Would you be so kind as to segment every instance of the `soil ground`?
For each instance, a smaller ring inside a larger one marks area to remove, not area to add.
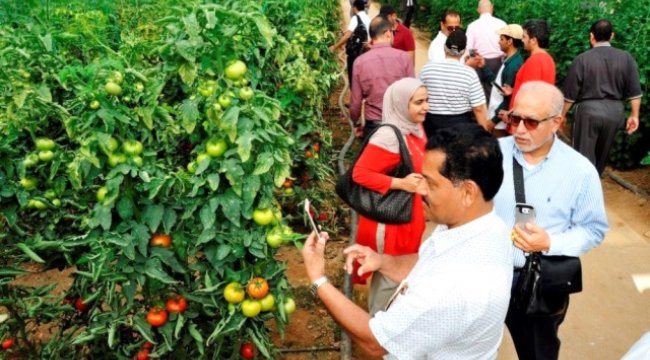
[[[602,245],[582,257],[583,264],[584,292],[572,296],[570,310],[559,332],[562,343],[560,359],[618,359],[646,332],[650,330],[650,234],[650,167],[627,171],[608,169],[602,182],[610,228]],[[340,332],[317,300],[312,300],[307,293],[307,284],[299,254],[295,249],[287,249],[282,256],[288,260],[289,278],[296,294],[305,294],[299,298],[302,309],[293,315],[284,340],[277,343],[281,347],[303,348],[323,347],[312,352],[283,353],[283,359],[340,359],[342,354],[332,348],[340,345]],[[328,244],[328,276],[333,276],[338,286],[342,289],[342,271],[343,259],[339,252],[347,245],[347,239],[341,237]],[[413,29],[416,36],[416,74],[426,62],[430,33]],[[349,133],[347,122],[334,107],[329,120],[336,139],[342,145]],[[510,360],[517,359],[509,334],[505,329],[504,339],[499,351],[498,360]],[[365,306],[367,289],[358,285],[354,291],[353,299],[358,305]],[[347,23],[349,11],[349,0],[340,0],[343,10],[343,17]],[[353,349],[352,359],[368,359],[364,355]],[[377,3],[372,3],[369,13],[372,18],[378,11]],[[337,107],[338,93],[333,95],[331,105]],[[629,187],[625,189],[619,182]]]

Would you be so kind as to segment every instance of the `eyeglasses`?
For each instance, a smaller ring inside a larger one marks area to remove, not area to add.
[[[553,115],[543,119],[539,120],[520,116],[511,112],[508,115],[508,124],[512,125],[515,128],[519,126],[520,122],[524,121],[524,125],[527,130],[534,130],[538,127],[541,122],[547,121],[557,117],[557,115]]]
[[[457,30],[461,30],[461,26],[447,26],[446,28],[449,32],[453,32]]]

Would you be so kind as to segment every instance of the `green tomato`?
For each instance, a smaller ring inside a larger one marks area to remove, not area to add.
[[[215,113],[215,114],[219,114],[223,109],[219,103],[214,103],[212,106],[212,108]]]
[[[123,152],[130,156],[136,156],[141,154],[143,150],[143,146],[141,142],[134,140],[126,140],[122,145]]]
[[[43,151],[39,151],[38,153],[38,159],[44,162],[48,162],[52,160],[54,156],[54,153],[50,150],[47,150]]]
[[[248,87],[245,87],[239,90],[239,98],[246,101],[250,100],[254,96],[254,92],[252,88]]]
[[[35,189],[38,183],[36,179],[30,178],[21,178],[20,181],[21,186],[26,190],[30,190]]]
[[[290,315],[295,311],[296,307],[295,301],[291,298],[286,298],[283,305],[285,313],[288,315]]]
[[[210,161],[210,156],[206,153],[202,153],[197,155],[196,162],[197,164],[201,164],[204,161]]]
[[[60,199],[54,198],[56,199],[52,199],[51,201],[54,207],[58,208],[60,207],[62,203]]]
[[[274,214],[273,216],[273,211],[270,209],[256,209],[253,213],[253,219],[255,223],[261,226],[265,226],[270,224],[273,220]]]
[[[105,152],[109,153],[113,153],[114,152],[118,149],[119,145],[118,141],[113,137],[110,137],[104,148]]]
[[[226,67],[225,71],[225,75],[228,79],[233,80],[237,80],[244,76],[247,70],[247,66],[244,62],[240,60],[236,60]]]
[[[52,139],[48,138],[40,138],[35,140],[36,149],[40,151],[53,150],[56,144],[55,143]]]
[[[231,104],[231,97],[226,94],[223,94],[218,98],[218,102],[222,109],[224,109],[228,108]]]
[[[277,208],[273,210],[273,217],[272,224],[276,225],[280,224],[280,223],[282,219],[282,214],[280,208]]]
[[[115,96],[119,96],[122,92],[122,90],[121,86],[114,82],[110,81],[105,84],[105,88],[104,88],[107,94]]]
[[[33,208],[39,210],[43,210],[47,208],[47,205],[43,202],[39,200],[33,199],[32,199],[28,201],[28,205],[26,205],[30,208]]]
[[[143,158],[140,156],[136,156],[138,155],[131,157],[130,159],[134,165],[138,166],[136,167],[141,167],[143,164]]]
[[[261,305],[261,310],[264,311],[271,311],[273,308],[275,304],[275,300],[274,296],[270,293],[260,300],[259,301]]]
[[[94,100],[89,104],[91,105],[89,105],[91,109],[96,110],[100,108],[100,102],[98,100]]]
[[[111,78],[112,78],[113,81],[118,84],[122,84],[124,78],[123,74],[119,71],[114,71]]]
[[[128,159],[126,155],[119,153],[115,154],[109,154],[108,157],[108,163],[111,167],[115,167],[121,163],[125,163]]]
[[[280,247],[283,243],[283,237],[281,233],[281,229],[277,228],[275,228],[266,234],[266,241],[269,246],[273,248],[276,248]]]
[[[106,196],[108,192],[108,188],[105,186],[103,186],[98,189],[96,194],[96,198],[99,203],[103,203],[105,200]]]
[[[142,93],[144,90],[144,85],[140,82],[139,82],[135,84],[135,90],[140,93]]]
[[[260,301],[247,299],[243,301],[241,306],[243,315],[250,318],[257,316],[261,311],[261,306]]]
[[[37,154],[29,154],[23,161],[23,165],[27,168],[32,167],[38,164],[39,160],[39,158]]]
[[[192,174],[194,174],[196,171],[196,163],[194,162],[189,162],[187,165],[187,171]]]
[[[292,188],[285,188],[284,191],[285,195],[290,196],[292,196],[294,193],[294,189]]]
[[[199,93],[204,97],[210,97],[214,92],[216,87],[208,85],[207,86],[201,87],[199,87]]]
[[[206,152],[210,157],[215,158],[220,156],[224,154],[228,147],[226,141],[222,139],[213,139],[209,141],[208,141],[206,145]]]
[[[244,299],[246,294],[241,284],[237,282],[230,282],[224,290],[223,295],[226,301],[230,304],[236,304],[242,302]]]
[[[23,69],[21,69],[20,68],[19,73],[24,79],[29,79],[31,76],[31,74],[27,71]]]
[[[51,200],[55,198],[56,198],[57,195],[55,191],[51,189],[49,189],[44,193],[44,197]]]

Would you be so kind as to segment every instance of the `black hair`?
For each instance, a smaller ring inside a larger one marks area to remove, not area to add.
[[[376,39],[387,31],[391,31],[392,27],[389,21],[384,17],[380,16],[376,16],[371,22],[369,28],[369,34],[372,39]]]
[[[395,14],[396,12],[396,11],[392,5],[388,4],[385,4],[381,6],[379,13],[379,15],[383,17],[387,17],[389,15]]]
[[[507,39],[508,40],[512,40],[514,48],[520,49],[523,48],[523,42],[521,39],[517,39],[509,36],[507,35],[500,35]]]
[[[548,24],[546,20],[538,19],[527,21],[522,27],[527,33],[529,38],[535,38],[540,48],[546,49],[549,45],[550,36],[550,32]]]
[[[609,41],[611,38],[613,31],[612,24],[608,20],[604,19],[600,19],[594,22],[590,28],[590,32],[594,35],[595,40],[598,42]]]
[[[455,10],[451,9],[446,9],[442,14],[440,18],[440,22],[445,24],[447,16],[448,17],[460,17],[460,13]]]
[[[458,31],[451,32],[446,41],[445,45],[448,49],[458,51],[456,52],[461,52],[466,49],[467,41],[466,33],[461,30],[456,30]]]
[[[362,0],[355,0],[352,6],[358,10],[359,11],[361,11],[365,10],[366,1]]]
[[[493,199],[502,184],[504,174],[502,161],[503,157],[497,139],[477,124],[460,124],[438,130],[430,137],[426,146],[426,151],[436,150],[445,153],[445,161],[440,170],[440,174],[454,183],[465,180],[472,180],[477,184],[481,191],[484,200],[489,201]]]

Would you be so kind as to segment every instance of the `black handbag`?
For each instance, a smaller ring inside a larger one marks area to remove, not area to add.
[[[576,293],[582,291],[582,280],[581,263],[579,257],[565,256],[550,256],[542,255],[539,251],[528,254],[524,267],[521,270],[515,288],[513,301],[516,307],[531,316],[542,316],[560,313],[567,307],[567,294]],[[523,171],[520,164],[513,158],[513,175],[515,187],[515,195],[517,203],[525,203],[525,198],[523,178]]]
[[[373,134],[383,126],[390,126],[394,131],[399,141],[399,145],[401,161],[392,171],[386,174],[392,177],[403,178],[414,172],[409,152],[404,140],[400,131],[396,126],[389,124],[382,124],[369,136],[365,140],[359,153],[350,167],[347,172],[342,175],[337,182],[335,189],[340,198],[358,213],[368,218],[381,223],[390,224],[401,224],[411,222],[413,200],[414,194],[400,190],[390,190],[384,195],[364,187],[354,182],[352,176],[353,170],[358,160]]]

